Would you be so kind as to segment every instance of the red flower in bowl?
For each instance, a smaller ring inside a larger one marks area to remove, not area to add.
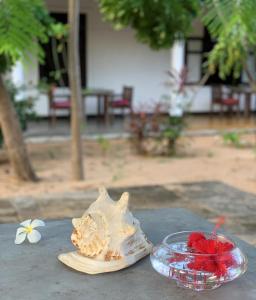
[[[195,253],[193,261],[188,264],[188,267],[193,270],[204,271],[213,273],[218,276],[225,276],[227,272],[228,267],[234,264],[235,262],[230,252],[234,248],[234,244],[228,241],[222,241],[217,239],[216,235],[212,235],[208,240],[203,233],[199,232],[192,232],[188,238],[187,246],[192,251],[190,252]]]

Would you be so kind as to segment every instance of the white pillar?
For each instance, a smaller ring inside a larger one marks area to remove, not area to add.
[[[13,67],[11,71],[11,80],[14,85],[19,88],[25,84],[25,79],[24,68],[21,61],[18,61]],[[24,91],[19,91],[19,92],[16,96],[16,100],[20,100],[24,98]]]
[[[182,41],[176,41],[170,51],[170,66],[171,70],[174,70],[174,72],[180,73],[181,71],[184,67],[185,63],[185,58],[184,60],[185,54],[185,45],[184,41],[180,40]],[[178,94],[172,91],[171,92],[171,96],[170,107],[169,112],[170,116],[176,116],[178,117],[182,116],[183,112],[182,103],[182,95],[178,95]]]
[[[171,49],[171,54],[170,52],[171,57],[171,61],[170,62],[171,68],[175,69],[178,72],[180,72],[184,66],[185,62],[184,57],[185,49],[185,45],[184,41],[176,41]]]
[[[24,69],[22,63],[19,61],[13,66],[11,74],[12,81],[16,86],[20,86],[24,84]]]

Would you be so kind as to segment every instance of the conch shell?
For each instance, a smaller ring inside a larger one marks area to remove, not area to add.
[[[128,207],[129,194],[124,192],[118,202],[112,200],[104,187],[99,190],[99,196],[97,200],[91,204],[91,205],[81,218],[76,218],[72,220],[74,228],[71,238],[72,243],[77,249],[77,251],[59,255],[59,260],[70,267],[79,271],[92,274],[115,271],[122,269],[131,265],[150,253],[152,245],[147,239],[145,235],[141,230],[139,221],[133,216]]]

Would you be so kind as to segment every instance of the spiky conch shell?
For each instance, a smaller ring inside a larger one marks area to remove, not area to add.
[[[72,220],[74,228],[71,239],[77,250],[67,253],[60,254],[58,257],[61,262],[74,269],[84,273],[93,274],[116,271],[127,267],[135,263],[142,258],[149,254],[152,249],[152,245],[147,239],[145,235],[141,229],[139,221],[133,216],[128,207],[129,193],[123,193],[119,201],[113,201],[108,194],[106,188],[100,188],[97,200],[92,203],[81,218],[76,218]]]

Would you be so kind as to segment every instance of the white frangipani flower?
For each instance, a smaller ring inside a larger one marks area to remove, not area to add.
[[[19,227],[17,230],[16,235],[15,244],[20,244],[24,242],[27,236],[29,242],[31,243],[35,243],[39,242],[41,238],[41,234],[36,230],[35,229],[36,227],[45,226],[45,224],[42,220],[36,219],[32,221],[31,219],[27,220],[26,220],[19,224],[23,227]]]

